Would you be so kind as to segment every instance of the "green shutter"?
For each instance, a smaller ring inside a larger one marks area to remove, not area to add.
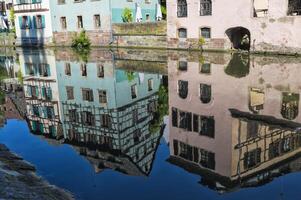
[[[44,85],[41,90],[41,92],[42,98],[46,98],[46,89]]]
[[[47,89],[47,95],[48,99],[50,99],[51,101],[52,97],[52,91],[50,87]]]
[[[29,16],[27,16],[27,26],[30,30],[32,27],[31,17]]]
[[[33,28],[36,29],[37,29],[36,18],[37,20],[36,16],[33,16]]]
[[[23,29],[22,23],[23,19],[22,16],[19,16],[18,21],[19,19],[19,23],[20,29]]]
[[[48,64],[46,64],[47,75],[50,76],[51,76],[50,65]],[[44,28],[44,27],[43,26],[43,28]]]
[[[32,121],[32,130],[35,131],[37,130],[37,122],[36,121]]]
[[[36,85],[35,90],[36,88],[36,95],[39,96],[39,89]]]
[[[45,28],[46,25],[45,20],[45,16],[43,15],[41,16],[42,20],[42,28]]]

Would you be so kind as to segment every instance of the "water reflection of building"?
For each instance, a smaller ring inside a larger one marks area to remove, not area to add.
[[[57,61],[56,65],[57,69],[59,86],[59,94],[61,103],[63,128],[67,141],[78,147],[80,152],[86,156],[96,167],[97,171],[107,167],[117,169],[133,174],[133,167],[129,167],[134,164],[145,174],[149,174],[154,155],[160,136],[159,131],[151,133],[151,123],[157,108],[158,92],[160,81],[160,76],[156,74],[129,72],[115,69],[112,59],[112,55],[105,51],[97,55],[103,59],[93,62]],[[121,166],[119,162],[124,163]]]
[[[169,142],[171,155],[169,161],[191,172],[202,175],[201,184],[205,185],[220,192],[231,191],[243,187],[257,186],[267,183],[275,177],[294,171],[300,170],[300,165],[295,164],[299,158],[301,139],[297,129],[301,126],[299,112],[299,95],[301,83],[298,78],[300,71],[297,62],[289,62],[285,63],[256,57],[251,58],[234,54],[233,56],[213,54],[198,58],[176,54],[172,54],[169,58],[168,64],[169,70],[170,128]]]
[[[74,59],[72,52],[62,50],[58,55],[51,50],[32,50],[18,49],[19,62],[23,76],[23,87],[25,95],[26,118],[32,133],[48,137],[51,144],[59,143],[64,140],[58,141],[54,140],[64,138],[65,142],[70,144],[82,155],[94,165],[97,172],[107,168],[133,175],[148,175],[151,169],[156,150],[161,136],[160,130],[154,128],[153,124],[158,104],[158,92],[161,82],[161,78],[158,74],[142,73],[121,70],[115,67],[112,53],[108,51],[102,51],[92,52],[94,60],[80,61]]]
[[[55,58],[52,51],[26,50],[19,50],[20,57],[19,55],[20,64],[24,80],[23,82],[25,95],[27,115],[31,131],[36,134],[40,134],[51,137],[61,137],[63,136],[59,113],[59,103],[58,88],[56,71],[55,64]]]

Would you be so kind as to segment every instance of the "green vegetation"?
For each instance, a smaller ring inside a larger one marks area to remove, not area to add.
[[[89,59],[90,53],[90,48],[73,48],[74,53],[76,54],[80,61],[87,63]]]
[[[90,40],[86,34],[86,33],[84,30],[82,31],[78,34],[76,33],[72,40],[72,45],[71,43],[72,48],[79,49],[89,49],[91,45],[91,44]]]
[[[84,62],[88,62],[89,54],[90,56],[90,51],[91,43],[89,37],[87,36],[85,31],[84,30],[79,33],[80,34],[75,34],[75,35],[72,40],[72,45],[71,45],[73,50],[77,55],[80,59],[80,60]]]
[[[204,38],[205,37],[200,37],[198,42],[199,44],[199,48],[200,46],[201,51],[203,51],[203,46],[206,42]]]
[[[164,116],[168,115],[169,108],[168,103],[169,100],[168,95],[168,90],[165,86],[161,85],[158,92],[158,105],[157,110],[154,115],[154,118],[151,125],[150,126],[150,132],[153,133],[154,133],[160,130],[163,120]]]
[[[125,72],[127,77],[127,78],[129,82],[132,82],[135,78],[135,72],[131,71],[127,71]]]
[[[20,84],[23,85],[23,75],[21,69],[19,69],[17,73],[17,77]]]
[[[131,9],[127,8],[124,8],[122,15],[122,18],[123,22],[129,23],[133,21],[133,15]]]
[[[5,69],[6,68],[0,65],[0,82],[4,80],[2,79],[8,78],[7,70]]]

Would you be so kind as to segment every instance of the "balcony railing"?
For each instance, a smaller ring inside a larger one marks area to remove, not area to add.
[[[49,9],[44,7],[43,6],[41,1],[36,1],[32,0],[34,1],[20,1],[15,4],[14,3],[14,8],[15,12],[27,12],[40,11],[44,11]]]

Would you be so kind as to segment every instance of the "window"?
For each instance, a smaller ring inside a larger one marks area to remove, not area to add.
[[[148,82],[148,91],[152,91],[153,89],[153,79],[149,79]]]
[[[149,22],[150,20],[150,14],[146,14],[146,21]]]
[[[60,22],[61,22],[61,26],[62,30],[66,30],[67,28],[67,24],[66,17],[61,17]]]
[[[87,76],[87,68],[86,64],[81,64],[81,70],[82,76]]]
[[[94,15],[94,24],[95,28],[100,28],[101,26],[100,15]]]
[[[101,126],[105,128],[110,128],[111,126],[111,119],[109,114],[101,114]]]
[[[49,77],[51,75],[50,72],[50,68],[49,64],[39,64],[38,67],[38,69],[40,76],[45,77]]]
[[[201,37],[209,39],[207,38],[211,38],[211,29],[206,27],[202,28],[201,29]]]
[[[207,136],[213,138],[215,137],[215,122],[214,117],[201,116],[200,119],[200,135]]]
[[[58,4],[60,5],[61,4],[65,4],[65,0],[58,0]]]
[[[84,102],[85,101],[89,101],[90,102],[94,101],[93,98],[93,90],[91,89],[82,89],[82,94]]]
[[[46,109],[46,118],[49,119],[53,119],[55,116],[54,110],[53,106],[47,106]]]
[[[181,111],[179,113],[179,128],[180,128],[184,129],[188,131],[192,131],[192,113]]]
[[[31,27],[31,21],[29,16],[21,16],[23,17],[19,17],[20,27],[22,29],[30,29]]]
[[[291,120],[295,119],[298,115],[299,109],[299,105],[300,95],[295,93],[291,93],[285,92],[282,95],[282,100],[281,113],[282,117],[286,119]]]
[[[210,74],[211,72],[211,64],[209,63],[205,63],[201,64],[201,66],[200,73],[205,74]]]
[[[215,168],[215,154],[211,152],[201,149],[200,152],[200,165],[206,168],[214,170]]]
[[[107,92],[104,90],[99,90],[99,102],[102,104],[106,104],[107,102]]]
[[[249,152],[246,152],[244,155],[244,168],[247,169],[257,166],[259,163],[260,165],[261,159],[261,148],[260,148],[253,150]]]
[[[301,0],[289,0],[288,3],[288,15],[296,16],[297,15],[301,15]]]
[[[211,0],[200,0],[200,16],[203,16],[212,15],[212,4]]]
[[[82,29],[83,27],[83,20],[82,16],[77,16],[77,25],[78,29]]]
[[[70,63],[65,63],[65,75],[71,76],[71,67]]]
[[[81,114],[82,123],[85,125],[90,126],[94,126],[95,124],[95,118],[91,112],[87,111],[83,111]]]
[[[200,84],[200,99],[202,103],[207,104],[211,101],[211,93],[212,95],[211,89],[211,85],[204,84]]]
[[[69,110],[69,121],[72,122],[79,122],[78,118],[77,111],[76,109],[71,109],[73,110]]]
[[[138,98],[137,97],[137,85],[135,84],[136,85],[132,85],[131,88],[131,95],[132,99]]]
[[[254,13],[253,16],[256,17],[263,17],[267,16],[269,7],[269,0],[254,0],[253,3],[253,9]]]
[[[188,94],[188,81],[184,81],[180,80],[178,82],[178,93],[180,97],[180,98],[185,99],[187,98]]]
[[[179,28],[181,29],[178,29],[178,37],[181,38],[187,38],[187,29],[183,28]]]
[[[74,90],[72,86],[66,86],[67,99],[69,100],[73,100],[74,98]]]
[[[100,78],[104,78],[104,66],[100,64],[98,65],[97,66],[97,76]]]
[[[180,17],[187,17],[187,4],[186,0],[177,0],[177,16]]]
[[[187,71],[188,63],[185,61],[179,61],[178,65],[178,69],[181,71]]]
[[[45,21],[44,16],[40,15],[35,16],[33,17],[34,23],[34,25],[36,29],[40,29],[44,28]]]

